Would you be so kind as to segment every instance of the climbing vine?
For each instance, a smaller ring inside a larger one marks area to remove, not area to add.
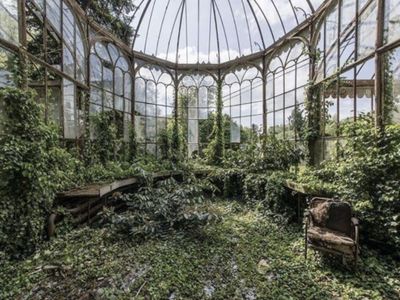
[[[216,107],[215,120],[211,136],[211,140],[206,150],[207,159],[210,164],[221,165],[223,161],[224,156],[225,140],[224,123],[224,119],[222,109],[223,111],[222,90],[222,81],[218,79],[217,84]]]
[[[108,161],[115,160],[117,153],[121,145],[121,140],[117,137],[118,129],[115,120],[116,116],[114,111],[104,111],[92,117],[92,120],[94,124],[95,134],[95,148],[101,163],[106,164]]]
[[[4,133],[0,138],[0,251],[11,255],[16,258],[32,252],[43,238],[43,233],[46,217],[52,207],[56,191],[69,184],[74,174],[76,162],[67,151],[59,146],[58,128],[44,123],[42,107],[35,100],[35,94],[31,91],[24,91],[14,88],[7,88],[0,91],[0,100],[4,108]]]

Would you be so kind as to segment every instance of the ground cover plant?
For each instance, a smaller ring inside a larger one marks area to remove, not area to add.
[[[202,299],[398,299],[400,295],[400,265],[390,257],[383,256],[364,248],[361,262],[356,272],[350,272],[339,264],[323,260],[313,251],[307,262],[304,261],[303,252],[304,248],[302,228],[298,225],[288,224],[279,216],[265,213],[257,207],[224,200],[208,199],[206,202],[209,208],[223,216],[222,220],[205,227],[200,231],[186,231],[178,230],[157,238],[150,238],[141,242],[117,236],[111,227],[84,227],[43,245],[35,255],[24,261],[3,264],[0,276],[1,299],[29,298],[34,299]]]

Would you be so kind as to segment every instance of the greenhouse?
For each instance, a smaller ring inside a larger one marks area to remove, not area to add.
[[[36,0],[0,0],[0,299],[400,299],[400,0]]]

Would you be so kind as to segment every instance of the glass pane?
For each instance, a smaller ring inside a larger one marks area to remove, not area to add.
[[[263,102],[255,102],[257,103],[252,103],[252,115],[256,115],[264,113],[263,112]]]
[[[124,97],[128,99],[132,99],[131,98],[132,82],[131,77],[129,73],[125,73],[124,78]]]
[[[274,114],[272,113],[268,113],[267,116],[267,133],[269,134],[273,134],[274,132]]]
[[[146,133],[145,126],[146,120],[145,122],[145,117],[139,116],[135,116],[135,129],[136,135],[138,142],[144,142],[145,140]]]
[[[75,87],[73,83],[63,78],[63,94],[64,106],[63,104],[64,110],[64,137],[67,139],[74,139],[76,136],[76,130],[75,122],[76,124],[75,91]]]
[[[46,15],[53,27],[59,34],[61,31],[61,9],[60,0],[47,0],[47,7]]]
[[[102,65],[100,60],[96,55],[92,54],[90,56],[90,81],[91,83],[96,85],[101,86],[102,78]]]
[[[71,52],[68,47],[64,44],[63,49],[63,71],[70,76],[74,78],[75,78],[75,64],[73,56]]]
[[[105,95],[104,102],[104,107],[111,108],[113,108],[113,94],[109,92],[105,91],[104,94]]]
[[[156,105],[151,104],[147,104],[146,107],[146,115],[149,116],[156,116]]]
[[[102,90],[98,89],[94,87],[91,87],[90,96],[90,102],[94,103],[94,104],[102,106]]]
[[[284,138],[283,133],[284,121],[283,114],[283,110],[281,110],[275,112],[275,128],[274,126],[275,135],[278,139],[282,139]]]
[[[145,106],[147,106],[143,103],[139,102],[135,102],[135,110],[136,114],[138,114],[144,116],[146,114],[146,110]]]
[[[122,96],[124,91],[124,75],[122,71],[118,68],[115,69],[114,86],[114,93],[118,95]]]
[[[242,104],[246,103],[250,103],[251,101],[251,85],[249,81],[246,81],[242,83],[241,88],[241,102]]]
[[[240,143],[240,118],[233,118],[231,122],[230,135],[230,142],[233,143]]]
[[[157,87],[157,104],[164,105],[166,105],[166,89],[165,85],[161,84],[158,84]]]
[[[166,117],[166,107],[164,106],[160,106],[158,105],[156,109],[157,109],[157,116],[160,117]]]
[[[294,126],[293,122],[295,118],[295,107],[292,107],[285,110],[285,138],[288,139],[294,139],[295,137],[295,133]]]
[[[364,115],[368,115],[372,117],[374,108],[375,100],[375,60],[371,59],[357,67],[357,71],[356,92],[356,113],[357,117]],[[385,90],[391,89],[391,85],[385,85]]]
[[[242,118],[244,116],[250,116],[251,112],[251,104],[243,104],[245,105],[241,105],[241,114]]]
[[[48,87],[48,101],[47,105],[48,111],[48,116],[50,120],[54,121],[57,125],[61,125],[61,91],[59,86],[56,86],[52,87]]]
[[[337,101],[336,97],[329,96],[325,98],[325,105],[327,110],[327,114],[325,116],[325,136],[336,136],[336,132],[337,112]]]
[[[385,62],[385,73],[387,74],[386,78],[385,87],[385,97],[384,99],[385,103],[386,108],[387,106],[388,115],[386,118],[386,123],[391,123],[400,124],[400,48],[397,48],[387,53],[384,58]]]
[[[2,0],[0,3],[0,37],[12,43],[17,44],[19,43],[18,20],[18,4],[17,0]]]
[[[376,24],[377,12],[377,2],[373,1],[371,4],[361,16],[360,23],[359,22],[358,52],[359,58],[365,57],[369,54],[374,51],[375,47],[376,34],[376,30],[377,22]]]
[[[115,107],[114,107],[116,110],[123,111],[124,107],[123,108],[124,102],[123,98],[119,96],[115,96]]]
[[[124,114],[124,141],[127,142],[129,141],[130,127],[131,129],[132,122],[131,115],[129,114]]]
[[[156,103],[156,87],[154,82],[150,81],[147,82],[146,93],[146,102],[149,103]]]
[[[188,142],[191,143],[198,143],[198,121],[196,120],[189,120],[188,123]]]
[[[103,86],[106,90],[113,91],[113,74],[112,70],[108,68],[105,66],[103,66]]]
[[[73,47],[74,47],[75,43],[74,32],[75,26],[75,20],[73,15],[69,8],[65,3],[63,6],[63,37],[64,41],[68,46]]]
[[[136,78],[135,83],[135,101],[145,102],[145,95],[146,85],[144,80],[140,78]]]
[[[208,105],[208,91],[206,87],[200,87],[199,90],[199,107],[207,107]]]
[[[151,142],[155,142],[156,140],[156,118],[151,117],[147,117],[146,120],[146,141]]]
[[[383,2],[385,2],[385,42],[389,43],[395,41],[395,40],[400,38],[400,0],[388,0]]]
[[[14,70],[13,65],[16,60],[16,56],[11,52],[8,51],[3,48],[0,47],[0,88],[8,86],[13,86],[14,84]]]
[[[252,116],[252,126],[253,132],[256,132],[257,134],[261,134],[263,129],[263,117],[262,115],[258,115],[256,116]]]

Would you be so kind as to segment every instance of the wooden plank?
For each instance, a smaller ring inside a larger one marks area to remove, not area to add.
[[[118,189],[122,188],[127,187],[134,184],[139,182],[139,177],[132,177],[127,179],[117,180],[109,183],[105,183],[93,184],[82,187],[69,190],[63,192],[57,193],[57,199],[88,198],[100,198]],[[184,173],[181,171],[161,171],[152,175],[153,179],[160,179],[168,177],[181,175]]]
[[[98,197],[99,193],[99,189],[100,189],[102,185],[100,184],[94,184],[90,185],[74,189],[58,193],[57,194],[57,198],[66,198],[85,197]]]
[[[121,180],[118,180],[110,183],[94,184],[62,192],[58,193],[57,196],[58,199],[82,198],[100,198],[110,193],[115,190],[131,185],[138,182],[138,177],[133,177],[125,179]]]

